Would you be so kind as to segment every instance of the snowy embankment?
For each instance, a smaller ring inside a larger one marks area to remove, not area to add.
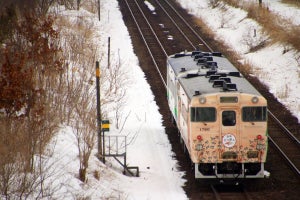
[[[111,112],[107,114],[110,121],[110,131],[105,133],[107,135],[126,135],[128,144],[127,149],[127,164],[130,166],[138,166],[140,171],[140,177],[130,177],[122,175],[123,167],[110,158],[106,158],[106,164],[101,163],[96,156],[97,152],[97,144],[89,161],[89,166],[87,174],[87,181],[83,183],[79,181],[78,176],[79,165],[77,143],[72,127],[66,126],[61,129],[48,148],[53,149],[53,153],[49,159],[49,163],[55,171],[47,180],[49,188],[54,192],[52,198],[57,199],[74,199],[78,198],[99,199],[172,199],[187,199],[186,195],[182,188],[185,181],[182,177],[184,174],[177,169],[177,161],[173,159],[174,154],[171,150],[171,146],[165,133],[162,123],[162,116],[160,115],[153,95],[143,73],[138,64],[138,59],[134,53],[129,34],[123,20],[116,0],[110,0],[108,1],[101,1],[101,21],[99,22],[97,14],[93,14],[81,8],[79,11],[71,11],[63,9],[58,14],[66,17],[70,20],[81,18],[86,15],[90,16],[84,20],[92,20],[94,39],[101,52],[99,56],[101,69],[107,68],[107,49],[108,37],[110,37],[111,62],[112,67],[118,63],[122,66],[122,72],[126,78],[126,85],[121,86],[126,88],[126,101],[120,110],[122,113],[118,118],[120,124],[118,130],[116,127],[116,113],[111,107]]]

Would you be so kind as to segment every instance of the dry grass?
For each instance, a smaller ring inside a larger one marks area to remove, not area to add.
[[[293,46],[297,51],[300,51],[300,37],[299,39],[300,31],[300,27],[295,26],[293,23],[288,20],[282,18],[274,13],[270,12],[269,8],[265,5],[261,6],[256,2],[245,2],[241,3],[240,1],[234,0],[224,0],[222,1],[234,7],[237,7],[243,9],[248,12],[248,17],[255,20],[262,26],[264,31],[268,34],[274,43],[277,42],[284,44]]]
[[[300,1],[298,0],[281,0],[281,2],[288,4],[294,5],[295,6],[300,7]]]
[[[98,11],[98,0],[92,0],[90,1],[83,1],[82,0],[81,7],[90,12],[94,14],[96,14]]]
[[[286,99],[289,95],[289,87],[286,83],[284,86],[283,84],[281,88],[278,92],[277,90],[277,96],[281,99]]]
[[[233,51],[229,46],[228,47],[224,41],[215,40],[214,38],[216,38],[215,33],[215,32],[210,29],[201,19],[197,18],[194,19],[194,20],[201,28],[201,32],[209,38],[206,38],[207,41],[212,41],[210,45],[211,45],[213,49],[217,49],[222,52],[223,55],[227,57],[242,74],[246,77],[252,72],[251,70],[253,67],[249,62],[243,63],[239,61],[242,60],[242,59],[237,52]]]

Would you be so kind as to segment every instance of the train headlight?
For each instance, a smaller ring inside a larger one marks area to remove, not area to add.
[[[263,139],[261,135],[257,135],[257,140],[262,140]]]
[[[202,141],[202,136],[201,135],[197,135],[197,139],[198,141]]]
[[[257,96],[253,96],[255,97],[252,97],[251,101],[253,101],[251,102],[255,104],[258,103],[259,100]]]
[[[206,102],[206,98],[205,97],[201,97],[200,96],[199,101],[201,104],[205,104]]]

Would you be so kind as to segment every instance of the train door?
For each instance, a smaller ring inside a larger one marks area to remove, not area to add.
[[[220,136],[222,149],[220,157],[221,160],[226,161],[232,161],[237,159],[237,152],[239,145],[238,121],[239,117],[237,116],[238,114],[238,110],[233,108],[222,108],[220,114],[220,119],[221,126],[220,124],[221,129]]]

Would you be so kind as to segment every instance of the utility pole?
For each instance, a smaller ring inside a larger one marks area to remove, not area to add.
[[[102,149],[102,145],[101,128],[101,112],[100,95],[100,74],[99,61],[96,61],[96,82],[97,100],[97,128],[98,146],[98,158],[103,159]]]
[[[110,68],[110,37],[108,37],[108,68]]]
[[[98,16],[100,22],[100,0],[98,0]]]

